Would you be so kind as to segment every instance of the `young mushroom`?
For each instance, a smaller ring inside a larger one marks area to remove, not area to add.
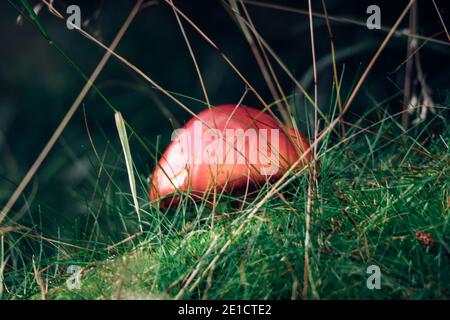
[[[299,157],[303,155],[302,166],[306,165],[310,158],[308,141],[304,135],[289,128],[284,131],[272,116],[259,110],[247,106],[226,104],[204,110],[187,122],[183,128],[175,130],[172,136],[172,141],[161,157],[152,175],[150,190],[151,203],[158,203],[162,207],[167,207],[171,205],[178,205],[180,198],[180,193],[187,193],[195,200],[212,197],[216,193],[237,194],[258,188],[268,181],[273,182],[280,178]]]

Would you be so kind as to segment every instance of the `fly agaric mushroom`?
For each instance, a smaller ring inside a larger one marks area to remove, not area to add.
[[[179,201],[179,192],[188,192],[195,200],[211,196],[214,192],[237,193],[250,189],[254,189],[268,181],[272,182],[280,178],[293,163],[303,155],[302,165],[306,165],[310,158],[308,142],[304,135],[298,132],[298,137],[293,129],[287,129],[289,137],[273,117],[259,110],[247,106],[226,104],[214,107],[203,111],[186,123],[182,129],[176,129],[172,136],[172,141],[161,157],[152,175],[152,180],[150,190],[151,203],[159,202],[160,207],[168,207],[171,203],[177,205]]]

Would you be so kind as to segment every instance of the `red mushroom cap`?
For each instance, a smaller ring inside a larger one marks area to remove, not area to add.
[[[299,132],[298,138],[293,129],[289,129],[290,139],[284,132],[273,117],[259,110],[247,106],[226,104],[214,107],[203,111],[187,122],[183,128],[176,130],[172,136],[172,141],[163,154],[152,175],[150,194],[152,204],[161,199],[160,206],[166,207],[171,203],[177,206],[179,199],[176,192],[189,192],[196,200],[214,193],[214,187],[217,193],[225,192],[233,193],[263,185],[265,182],[279,179],[286,171],[303,153],[308,152],[304,157],[303,166],[310,160],[309,145],[304,135]]]

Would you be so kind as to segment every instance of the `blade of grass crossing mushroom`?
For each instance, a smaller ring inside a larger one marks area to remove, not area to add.
[[[137,197],[136,184],[134,175],[132,158],[130,150],[128,138],[126,130],[126,126],[122,116],[120,112],[115,112],[115,121],[119,136],[122,147],[124,154],[126,165],[129,181],[131,191],[135,209],[137,214],[139,225],[140,230],[142,233],[142,225],[141,221],[139,205]]]

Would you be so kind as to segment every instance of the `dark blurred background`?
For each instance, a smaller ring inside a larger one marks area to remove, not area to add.
[[[44,38],[30,21],[18,18],[22,6],[19,0],[0,1],[0,206],[4,204],[33,162],[84,85],[84,81],[65,58]],[[99,165],[90,142],[86,122],[96,150],[102,156],[107,151],[104,161],[108,169],[117,167],[116,182],[127,186],[126,173],[112,111],[98,95],[91,91],[13,211],[12,216],[29,200],[30,207],[27,214],[39,218],[43,226],[73,225],[76,217],[89,216],[89,201],[95,188]],[[162,1],[142,10],[131,24],[117,51],[166,89],[191,98],[204,100],[195,69],[171,7]],[[112,57],[95,83],[115,108],[121,111],[124,117],[152,151],[159,134],[162,148],[166,145],[175,122],[184,123],[191,116],[172,101],[156,90],[117,59]],[[312,93],[311,79],[312,63],[308,17],[301,13],[289,12],[248,3],[247,8],[257,29],[297,78],[308,84],[307,90]],[[204,31],[235,64],[266,101],[273,101],[249,46],[236,23],[220,1],[192,1],[175,1],[176,5]],[[380,57],[353,105],[348,119],[389,98],[388,112],[393,113],[401,110],[407,37],[395,36]],[[388,32],[382,30],[369,30],[364,26],[350,23],[331,21],[340,72],[344,70],[342,94],[345,98]],[[184,21],[188,36],[199,63],[212,104],[237,103],[245,91],[245,85],[214,49]],[[135,3],[131,0],[111,1],[69,1],[54,0],[55,7],[63,13],[69,4],[80,5],[84,29],[106,44],[110,43]],[[104,51],[77,32],[68,30],[63,22],[51,14],[44,6],[38,14],[51,37],[88,76],[100,61]],[[449,103],[449,71],[450,48],[448,44],[427,42],[420,50],[422,64],[435,104]],[[330,16],[351,18],[364,24],[368,16],[365,11],[369,5],[376,4],[381,7],[381,22],[384,27],[390,28],[407,4],[407,0],[329,1],[326,2]],[[319,104],[326,112],[332,92],[332,70],[330,66],[330,44],[325,19],[315,18],[316,55],[326,65],[319,71]],[[446,35],[431,0],[419,0],[418,33],[446,42]],[[132,153],[138,171],[145,178],[155,164],[150,153],[132,138]],[[295,86],[280,68],[275,67],[285,93],[295,93]],[[307,10],[307,0],[266,2]],[[444,21],[450,25],[448,0],[436,0]],[[194,112],[203,109],[205,105],[192,99],[180,97]],[[257,99],[250,92],[243,103],[261,109]],[[323,13],[321,1],[313,1],[314,12]],[[170,111],[175,119],[170,119],[160,110]],[[408,28],[408,15],[399,28]],[[299,98],[299,108],[304,107],[303,99]],[[33,6],[41,1],[30,1]]]

